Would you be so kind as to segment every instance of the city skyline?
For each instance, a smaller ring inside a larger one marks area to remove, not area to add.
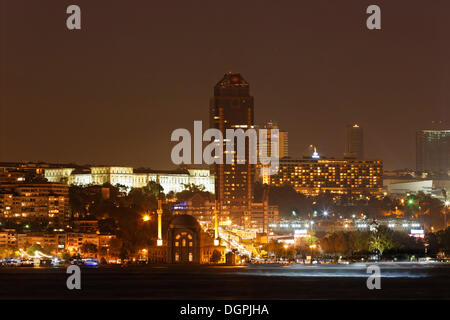
[[[196,317],[262,317],[287,320],[308,310],[321,317],[335,318],[343,307],[358,318],[360,314],[344,304],[371,300],[365,310],[383,310],[383,301],[395,300],[399,315],[414,309],[403,302],[429,310],[443,310],[441,300],[450,300],[450,0],[397,0],[238,1],[158,1],[54,0],[32,1],[0,0],[0,284],[0,299],[22,306],[39,299],[31,314],[55,312],[54,301],[66,300],[73,305],[60,314],[93,315],[82,303],[92,300],[103,315],[120,307],[103,305],[109,300],[140,300],[121,310],[163,312],[165,318]],[[436,306],[421,306],[421,299],[436,300]],[[16,317],[24,311],[10,306]],[[317,299],[319,309],[310,304]]]
[[[85,28],[75,35],[59,27],[58,6],[43,4],[24,4],[8,2],[6,6],[5,26],[8,31],[3,38],[8,50],[2,50],[1,118],[6,120],[0,130],[0,161],[17,161],[76,162],[82,164],[113,163],[138,167],[170,168],[170,133],[177,128],[190,128],[193,119],[207,121],[208,99],[217,77],[228,71],[241,72],[251,84],[256,107],[255,123],[260,124],[273,120],[290,133],[290,152],[292,157],[298,156],[310,144],[316,145],[323,155],[340,158],[345,142],[343,127],[348,123],[358,123],[365,129],[365,158],[383,160],[387,170],[415,167],[415,131],[427,128],[432,120],[448,120],[449,44],[445,35],[449,22],[444,13],[448,3],[434,4],[422,8],[416,0],[411,2],[406,13],[401,4],[381,3],[388,13],[384,19],[384,29],[377,35],[357,26],[364,24],[364,5],[352,0],[345,4],[290,4],[280,8],[250,2],[243,5],[238,14],[230,4],[223,4],[220,14],[215,14],[216,4],[181,4],[175,8],[162,4],[155,6],[143,3],[124,12],[120,6],[108,3],[108,17],[102,14],[102,2],[83,4]],[[36,27],[31,29],[18,18],[19,14]],[[110,21],[120,18],[124,23],[116,25]],[[27,57],[30,51],[40,64]],[[230,16],[229,23],[223,24],[225,16]],[[186,26],[182,28],[169,27],[173,24]],[[46,31],[45,39],[38,35]],[[180,50],[179,43],[187,50]],[[54,43],[61,43],[56,50]]]

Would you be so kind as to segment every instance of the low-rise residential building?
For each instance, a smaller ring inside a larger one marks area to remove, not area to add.
[[[9,234],[11,242],[16,239],[18,240],[11,246],[15,246],[18,249],[23,249],[25,250],[32,245],[37,244],[41,246],[45,250],[53,254],[57,254],[63,252],[68,252],[71,254],[75,254],[80,253],[83,244],[87,243],[95,245],[98,253],[104,249],[108,249],[110,245],[110,241],[115,238],[115,235],[92,233],[70,232],[38,233],[28,232],[30,233],[21,233],[17,234],[13,233]],[[4,242],[6,246],[6,231],[0,232],[0,246]]]

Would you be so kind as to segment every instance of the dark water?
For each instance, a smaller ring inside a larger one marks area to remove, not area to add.
[[[368,290],[366,284],[368,275],[364,264],[344,265],[287,265],[251,265],[246,267],[182,266],[151,266],[82,268],[81,278],[82,286],[81,290],[67,290],[66,281],[68,276],[64,268],[0,268],[0,299],[185,299],[368,299],[450,299],[450,265],[397,263],[398,264],[379,264],[381,271],[381,290]]]

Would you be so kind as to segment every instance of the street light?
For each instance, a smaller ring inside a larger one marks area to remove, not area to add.
[[[142,219],[143,219],[144,222],[146,222],[150,220],[151,219],[149,215],[144,215]]]
[[[313,249],[317,248],[316,247],[316,244],[313,244],[309,246],[309,247],[311,251],[311,265],[313,262]]]
[[[324,211],[323,214],[324,216],[328,216],[328,212],[326,211]]]

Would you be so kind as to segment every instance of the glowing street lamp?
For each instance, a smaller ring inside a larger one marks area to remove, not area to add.
[[[157,211],[158,217],[158,231],[157,246],[161,246],[163,245],[162,234],[162,216],[163,212],[162,205],[162,201],[160,198],[158,201],[158,207]]]
[[[144,215],[142,219],[143,219],[144,222],[146,222],[150,220],[151,219],[149,215]]]
[[[317,248],[316,247],[316,244],[311,244],[309,247],[311,251],[311,265],[313,262],[313,249]]]

